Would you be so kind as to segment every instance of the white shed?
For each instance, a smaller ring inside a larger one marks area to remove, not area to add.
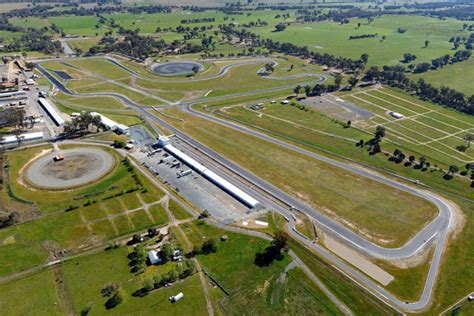
[[[158,251],[154,250],[150,250],[148,253],[148,257],[150,261],[150,263],[154,265],[159,263],[161,262],[161,258],[159,256]]]

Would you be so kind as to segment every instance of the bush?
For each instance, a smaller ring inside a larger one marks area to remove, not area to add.
[[[208,255],[206,254],[215,253],[217,250],[217,245],[214,239],[209,239],[205,241],[204,241],[202,245],[201,250],[202,253]]]
[[[121,303],[122,303],[125,295],[124,291],[120,288],[119,288],[112,297],[109,298],[105,304],[106,309],[111,309],[117,306]]]

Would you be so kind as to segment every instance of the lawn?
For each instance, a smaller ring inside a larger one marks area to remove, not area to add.
[[[80,39],[68,40],[67,42],[71,49],[75,50],[80,49],[84,52],[88,52],[90,48],[98,43],[99,39],[97,38],[86,38],[84,39]]]
[[[171,199],[169,200],[169,204],[168,206],[170,211],[177,220],[181,220],[186,219],[192,217],[192,215],[188,212],[180,205],[175,201]]]
[[[211,122],[186,115],[179,111],[169,109],[167,113],[184,118],[184,123],[168,120],[173,124],[206,145],[252,172],[332,217],[341,221],[349,221],[354,229],[370,236],[374,242],[382,242],[386,245],[394,246],[402,244],[438,212],[435,207],[426,201],[403,192],[356,175],[305,156]]]

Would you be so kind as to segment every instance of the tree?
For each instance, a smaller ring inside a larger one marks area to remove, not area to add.
[[[367,64],[369,58],[368,54],[365,53],[361,55],[360,60],[362,63]]]
[[[111,309],[117,306],[121,303],[122,303],[125,295],[123,289],[119,288],[113,295],[113,296],[109,298],[109,299],[105,304],[105,305],[107,309]]]
[[[301,85],[297,85],[293,90],[296,95],[298,96],[302,88],[302,87]]]
[[[153,227],[149,227],[147,233],[148,231],[148,235],[149,237],[153,237],[157,235],[158,233],[157,229]]]
[[[285,30],[286,29],[286,25],[282,23],[278,23],[275,27],[275,31],[277,32],[281,32]]]
[[[340,74],[336,74],[334,80],[336,86],[339,87],[340,87],[342,80],[342,76]]]
[[[152,279],[148,278],[144,281],[143,287],[144,291],[149,292],[153,290],[154,288],[154,281]]]
[[[199,71],[199,67],[196,65],[195,64],[192,68],[192,72],[195,74],[197,74]]]
[[[163,262],[165,263],[169,261],[172,258],[173,254],[173,250],[170,244],[168,242],[161,247],[160,254],[160,256]]]
[[[355,87],[359,80],[358,79],[356,76],[352,76],[348,81],[351,87],[351,88]]]
[[[425,46],[423,47],[427,48],[430,42],[429,40],[425,40],[424,44]]]
[[[376,127],[376,128],[375,135],[374,133],[376,139],[381,140],[385,135],[385,129],[384,127],[379,125],[379,126]]]
[[[459,168],[455,165],[450,165],[448,171],[451,175],[453,175],[459,171]]]
[[[107,283],[101,290],[101,292],[102,296],[107,297],[111,297],[114,293],[115,295],[116,291],[121,287],[117,284],[113,283]]]
[[[215,253],[217,250],[217,245],[215,240],[211,238],[203,242],[201,249],[201,251],[202,253],[208,255],[206,254]]]
[[[463,138],[466,142],[467,144],[468,149],[470,146],[471,141],[473,141],[474,139],[474,135],[469,133],[468,133],[464,135]]]
[[[263,252],[256,253],[255,260],[255,264],[259,266],[267,266],[271,264],[275,260],[282,260],[283,258],[282,250],[286,250],[288,237],[287,233],[282,231],[277,231],[274,236],[269,246],[265,248]]]

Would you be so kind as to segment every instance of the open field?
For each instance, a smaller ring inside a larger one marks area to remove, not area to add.
[[[408,194],[394,190],[359,176],[354,175],[280,147],[214,123],[186,115],[177,110],[166,109],[167,113],[184,119],[183,123],[169,120],[169,124],[173,124],[206,145],[277,186],[347,225],[358,232],[371,237],[374,242],[395,246],[402,244],[436,214],[434,206],[427,202]]]
[[[461,165],[474,160],[474,149],[470,147],[464,152],[457,150],[456,146],[467,145],[462,136],[474,132],[474,118],[463,114],[428,103],[390,89],[380,89],[378,90],[365,90],[343,95],[342,98],[370,111],[376,115],[368,121],[362,121],[355,125],[368,132],[373,131],[377,125],[384,126],[387,132],[387,138],[393,142],[415,150],[446,163],[453,163]],[[403,114],[404,118],[398,120],[388,115],[389,110]]]
[[[413,80],[417,80],[422,77],[426,82],[431,84],[436,87],[446,86],[464,93],[468,97],[474,94],[474,88],[471,81],[474,76],[474,58],[471,58],[467,61],[448,65],[440,69],[421,74],[414,74],[411,76]]]
[[[0,307],[4,315],[22,315],[29,314],[33,309],[36,315],[63,315],[64,311],[62,310],[56,290],[53,272],[46,270],[24,278],[19,279],[0,285],[0,294],[3,298],[0,302]]]
[[[367,25],[367,19],[352,19],[350,23],[341,25],[335,22],[320,22],[300,24],[292,24],[282,32],[271,32],[275,29],[273,23],[266,27],[256,28],[252,31],[263,37],[282,42],[288,42],[302,46],[306,46],[316,52],[325,53],[357,59],[365,52],[369,55],[369,65],[375,65],[379,66],[396,64],[402,59],[404,53],[410,53],[417,56],[416,62],[428,61],[446,54],[453,54],[452,44],[448,42],[451,36],[468,35],[461,31],[463,21],[449,20],[440,21],[439,19],[416,16],[382,16]],[[349,36],[362,34],[379,34],[374,38],[348,40]],[[406,29],[406,33],[401,34],[397,32],[398,27]],[[429,48],[424,48],[424,40],[430,40]],[[386,39],[382,41],[382,35],[386,35]],[[357,23],[361,23],[361,27],[357,28]]]

